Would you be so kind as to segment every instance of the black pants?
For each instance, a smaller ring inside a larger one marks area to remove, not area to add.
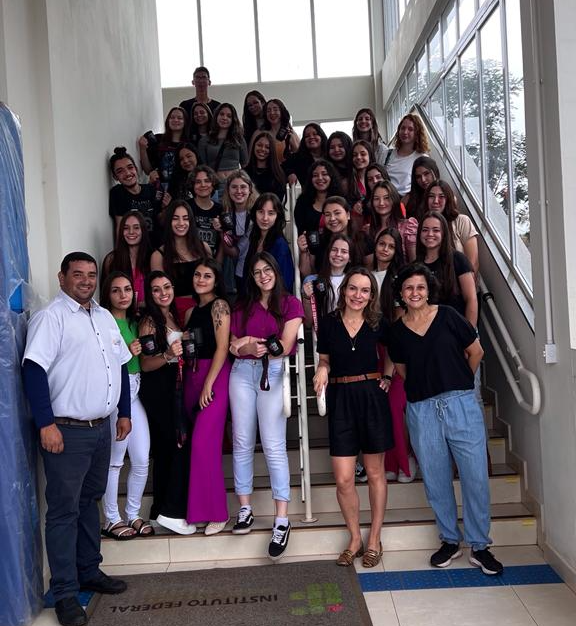
[[[186,519],[187,509],[190,457],[190,446],[189,437],[186,445],[182,448],[177,448],[176,429],[173,415],[174,407],[174,394],[178,367],[174,364],[168,364],[152,372],[142,373],[141,381],[140,396],[148,417],[151,443],[153,491],[153,501],[150,513],[150,519],[156,519],[159,514],[173,518]]]
[[[50,588],[56,600],[76,595],[81,584],[95,577],[102,559],[100,551],[100,523],[98,503],[105,492],[109,467],[111,444],[110,424],[108,419],[92,427],[58,425],[64,439],[64,451],[57,455],[41,449],[46,477],[46,497],[48,508],[46,516],[46,548],[51,574]]]

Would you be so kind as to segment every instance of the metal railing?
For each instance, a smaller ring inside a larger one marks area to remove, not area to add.
[[[541,392],[540,383],[536,375],[524,366],[518,350],[515,345],[496,306],[493,295],[487,288],[482,278],[479,276],[479,285],[483,300],[489,309],[507,350],[515,364],[519,377],[525,379],[530,385],[532,402],[528,402],[524,397],[518,381],[514,375],[493,329],[485,313],[481,311],[480,317],[486,334],[490,340],[495,353],[504,372],[506,379],[519,406],[533,415],[539,414],[541,406]]]

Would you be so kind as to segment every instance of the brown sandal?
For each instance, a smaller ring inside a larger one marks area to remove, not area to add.
[[[341,553],[336,561],[336,565],[344,567],[349,567],[353,565],[355,558],[360,558],[364,553],[364,549],[362,545],[359,550],[355,553],[348,549],[345,550]]]
[[[380,541],[379,550],[370,549],[366,550],[363,555],[362,564],[364,568],[372,568],[379,564],[381,560],[383,553],[382,543]]]

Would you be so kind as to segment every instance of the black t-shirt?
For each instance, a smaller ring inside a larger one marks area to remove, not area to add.
[[[157,190],[153,185],[147,184],[140,185],[141,189],[139,194],[132,194],[128,189],[119,183],[110,189],[109,198],[109,213],[112,218],[121,217],[131,211],[138,211],[143,215],[154,248],[161,243],[161,231],[156,218],[161,211],[161,202],[157,197]]]
[[[220,242],[220,234],[213,226],[212,221],[214,218],[219,217],[222,211],[222,206],[218,203],[214,202],[213,207],[207,211],[198,206],[192,198],[189,202],[193,212],[197,229],[200,240],[208,244],[214,257],[215,256]]]
[[[197,346],[196,358],[205,359],[213,359],[217,346],[213,320],[212,319],[212,308],[217,299],[216,299],[205,305],[201,306],[195,306],[192,311],[186,330],[192,330],[201,329],[202,341],[201,346]]]
[[[383,320],[375,331],[364,321],[354,339],[351,338],[343,322],[339,311],[335,311],[319,319],[317,350],[318,354],[327,354],[330,358],[330,377],[352,376],[376,372],[378,371],[378,359],[377,346],[379,342],[388,344],[389,325]]]
[[[466,304],[461,294],[458,280],[461,275],[467,273],[474,271],[470,262],[464,254],[458,251],[454,251],[453,261],[454,271],[457,279],[456,284],[457,293],[448,298],[440,299],[439,303],[454,307],[460,314],[465,315]],[[439,271],[441,263],[439,259],[431,263],[424,263],[438,280],[440,276]]]
[[[191,119],[191,113],[193,105],[196,103],[197,99],[198,98],[194,97],[183,101],[178,105],[182,108],[187,112],[189,119]],[[211,98],[207,105],[214,115],[215,111],[220,104],[220,102]]]
[[[255,167],[246,167],[246,171],[249,175],[259,193],[261,194],[269,192],[277,195],[279,199],[283,202],[285,197],[286,190],[286,186],[275,179],[269,169],[259,169]]]
[[[298,235],[302,234],[303,232],[320,231],[320,222],[323,215],[321,211],[317,211],[312,204],[307,201],[303,196],[299,196],[296,202],[294,212],[294,219],[296,223]]]
[[[153,168],[157,169],[162,183],[168,184],[174,172],[176,164],[176,153],[182,142],[165,142],[161,140],[162,135],[156,135],[157,139],[157,143],[152,144],[148,146],[147,151],[150,162]]]
[[[394,363],[405,364],[406,370],[405,391],[409,402],[416,402],[430,398],[449,391],[474,389],[474,376],[463,351],[477,339],[476,331],[467,320],[450,306],[439,305],[437,314],[423,337],[408,328],[401,318],[391,325],[388,348],[390,357]]]

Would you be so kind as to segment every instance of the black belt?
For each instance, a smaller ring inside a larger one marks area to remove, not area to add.
[[[73,418],[67,417],[55,417],[54,420],[56,424],[72,426],[87,427],[91,428],[102,423],[107,420],[109,416],[88,420],[81,420]]]

